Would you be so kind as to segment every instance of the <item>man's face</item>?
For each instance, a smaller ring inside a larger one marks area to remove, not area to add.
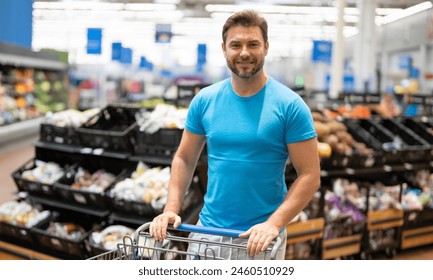
[[[260,28],[257,26],[252,27],[234,26],[229,29],[227,33],[226,43],[221,45],[229,68],[234,74],[241,78],[246,79],[250,78],[262,70],[264,63],[264,58],[267,54],[268,48],[268,42],[265,43],[262,36]]]

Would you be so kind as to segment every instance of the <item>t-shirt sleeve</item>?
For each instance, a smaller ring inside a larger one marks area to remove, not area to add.
[[[200,135],[205,135],[205,131],[203,126],[202,117],[201,94],[199,93],[193,98],[190,104],[185,124],[185,129],[192,133]]]
[[[301,97],[296,98],[287,111],[286,121],[286,125],[285,138],[287,144],[298,142],[313,138],[317,136],[317,134],[314,128],[314,124],[311,112],[309,108]]]

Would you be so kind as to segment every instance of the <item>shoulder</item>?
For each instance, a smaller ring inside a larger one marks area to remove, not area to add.
[[[287,104],[294,103],[303,102],[303,99],[295,92],[287,86],[278,81],[272,77],[269,77],[268,87],[269,95],[278,100]]]
[[[215,97],[220,92],[225,90],[229,81],[229,79],[225,79],[225,80],[220,81],[208,86],[201,89],[197,95],[197,97],[201,98],[202,99],[211,99]]]

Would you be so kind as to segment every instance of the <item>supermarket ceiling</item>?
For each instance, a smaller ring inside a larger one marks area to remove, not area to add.
[[[150,43],[155,41],[155,24],[170,24],[173,35],[170,46],[170,51],[177,63],[187,65],[195,63],[194,59],[190,59],[191,48],[195,49],[198,43],[206,43],[211,56],[213,49],[220,54],[221,28],[226,18],[234,12],[243,9],[258,9],[267,18],[269,25],[269,35],[273,48],[273,55],[277,57],[300,57],[304,51],[311,49],[311,40],[334,40],[336,35],[337,7],[338,0],[251,0],[247,1],[239,0],[98,0],[35,0],[33,6],[33,49],[51,48],[69,52],[70,60],[74,63],[100,63],[105,60],[109,60],[109,54],[105,53],[105,57],[90,57],[83,54],[86,44],[86,32],[88,27],[103,28],[105,45],[118,40],[134,49],[134,53],[148,56],[154,56],[154,60],[161,60],[161,53],[157,56],[154,52],[156,47]],[[376,15],[375,20],[377,25],[383,24],[408,10],[412,12],[432,7],[432,1],[420,0],[346,0],[343,34],[346,38],[357,33],[360,16],[359,2],[364,1],[376,2]]]

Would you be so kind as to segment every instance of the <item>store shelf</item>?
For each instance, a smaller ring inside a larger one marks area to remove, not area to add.
[[[33,202],[48,206],[72,211],[84,214],[88,214],[93,216],[102,218],[106,217],[111,213],[107,210],[94,209],[83,205],[69,203],[64,201],[59,201],[48,198],[37,196],[33,194],[29,197]]]
[[[58,258],[39,252],[32,250],[3,241],[0,241],[0,250],[16,255],[17,255],[26,259],[37,260],[58,260]]]
[[[58,58],[50,54],[46,53],[38,53],[34,52],[29,49],[13,45],[7,44],[0,42],[0,64],[12,65],[16,67],[29,67],[42,69],[57,70],[66,70],[67,64],[58,60]]]
[[[39,130],[39,126],[42,122],[43,118],[36,118],[11,124],[0,127],[0,148],[3,148],[13,144],[18,141],[22,141],[22,139],[26,139],[37,136]]]

